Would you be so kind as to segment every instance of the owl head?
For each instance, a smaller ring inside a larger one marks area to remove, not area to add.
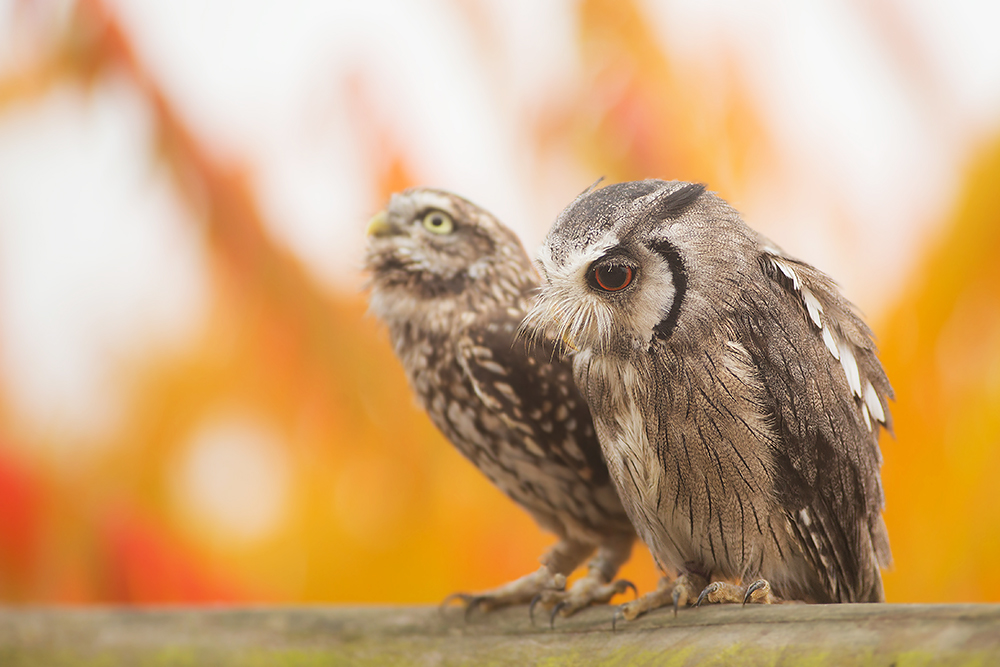
[[[583,193],[559,215],[540,250],[538,264],[546,284],[524,323],[528,330],[547,331],[574,349],[626,354],[648,348],[654,338],[680,340],[720,321],[719,315],[739,291],[742,278],[748,274],[748,261],[760,239],[740,221],[738,213],[700,184],[649,180],[616,184]]]
[[[372,308],[380,317],[430,321],[450,314],[484,308],[487,301],[509,303],[537,285],[537,275],[516,236],[489,213],[461,197],[444,191],[427,188],[414,188],[392,195],[387,207],[375,215],[368,224],[365,266],[370,278]]]

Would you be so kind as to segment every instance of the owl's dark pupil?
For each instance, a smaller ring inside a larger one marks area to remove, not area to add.
[[[433,215],[430,220],[430,224],[435,227],[439,227],[444,224],[444,218],[440,215]]]
[[[633,275],[633,269],[627,265],[617,264],[604,264],[596,268],[593,275],[596,283],[599,288],[607,291],[617,291],[625,288],[631,283]]]

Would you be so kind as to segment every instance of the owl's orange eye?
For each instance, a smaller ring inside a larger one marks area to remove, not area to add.
[[[632,267],[624,264],[619,264],[609,263],[607,264],[602,264],[594,268],[591,273],[593,283],[600,289],[605,291],[612,292],[619,291],[627,287],[632,281],[634,273]]]

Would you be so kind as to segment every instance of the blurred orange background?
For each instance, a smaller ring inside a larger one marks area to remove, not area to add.
[[[612,181],[651,177],[707,182],[785,249],[831,273],[869,317],[896,393],[896,438],[883,437],[886,514],[896,565],[884,578],[890,602],[1000,601],[1000,371],[1000,74],[1000,50],[989,26],[1000,24],[998,10],[979,3],[819,2],[799,6],[588,0],[545,3],[475,0],[333,3],[4,0],[0,13],[0,601],[41,603],[318,602],[435,603],[451,592],[485,589],[529,572],[551,540],[444,442],[415,406],[383,331],[366,313],[360,262],[364,224],[392,192],[419,183],[452,189],[491,210],[517,230],[532,254],[560,209],[601,174]],[[658,578],[647,551],[640,547],[623,573],[645,592]]]

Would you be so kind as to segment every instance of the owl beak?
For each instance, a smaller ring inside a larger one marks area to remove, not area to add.
[[[375,214],[368,223],[366,230],[366,235],[370,237],[383,237],[392,235],[398,233],[399,229],[389,221],[388,215],[386,210],[382,210]]]

